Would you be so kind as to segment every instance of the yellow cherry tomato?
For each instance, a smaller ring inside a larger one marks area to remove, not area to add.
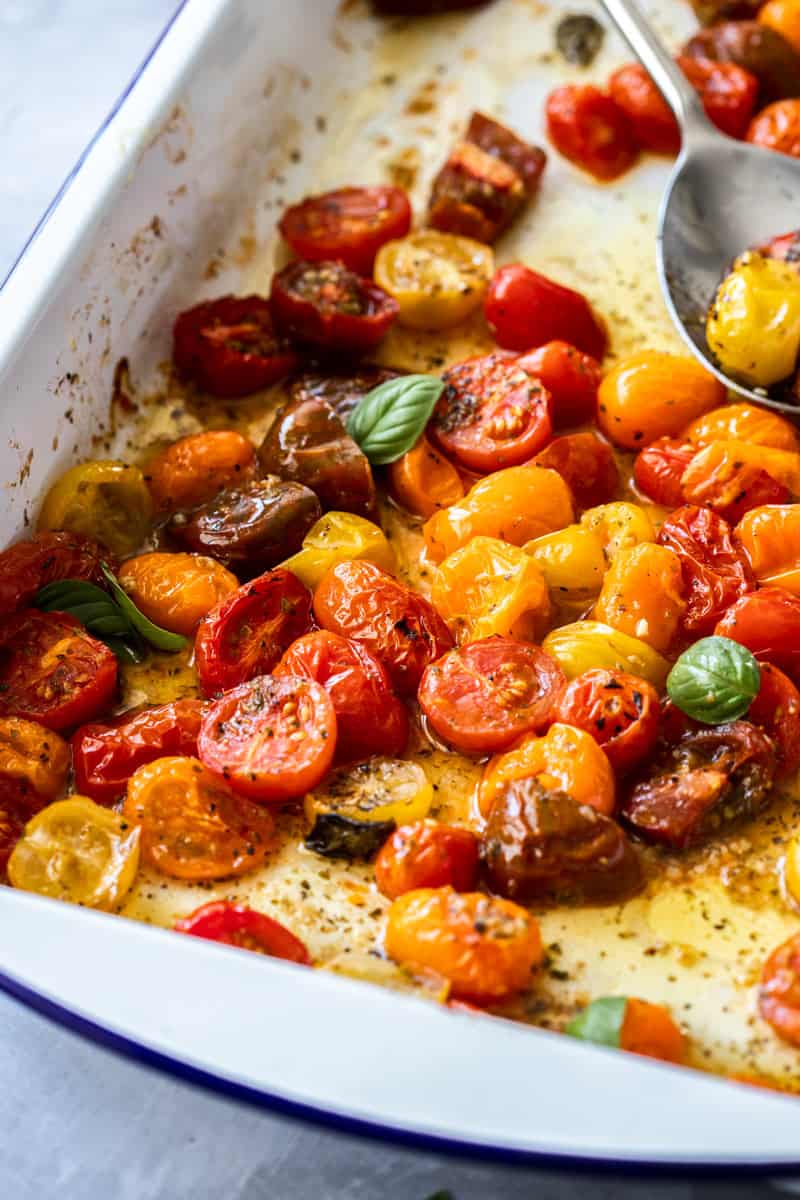
[[[13,887],[94,908],[108,910],[117,908],[133,885],[139,862],[140,830],[125,818],[85,797],[77,795],[49,805],[29,821],[8,862],[8,878]]]
[[[470,238],[428,230],[424,230],[384,244],[376,257],[373,274],[375,282],[398,301],[400,323],[413,328],[436,330],[450,328],[464,321],[482,302],[494,271],[494,256],[489,247]]]
[[[677,437],[689,422],[724,402],[725,390],[721,384],[693,358],[656,351],[642,351],[623,360],[603,379],[598,392],[598,426],[615,445],[638,451],[660,437]]]
[[[459,644],[495,635],[504,635],[533,642],[544,633],[550,610],[547,584],[539,566],[524,550],[494,538],[476,537],[443,561],[432,588],[432,602],[450,626]]]
[[[647,512],[641,505],[621,501],[598,506],[588,510],[582,515],[580,523],[581,527],[594,533],[600,538],[607,561],[611,563],[620,551],[631,548],[642,543],[654,542],[656,536],[653,524]]]
[[[366,560],[393,574],[397,571],[394,552],[381,528],[365,518],[351,513],[331,511],[320,518],[304,538],[301,550],[281,564],[293,573],[311,590],[315,590],[323,577],[330,568],[345,560]]]
[[[746,553],[758,583],[778,586],[800,595],[800,504],[762,506],[750,510],[736,526],[735,537]]]
[[[720,484],[740,470],[743,465],[761,468],[795,495],[800,495],[800,454],[736,440],[714,442],[700,449],[686,468],[681,480],[682,488],[693,503],[706,504],[705,491],[712,498],[720,494]]]
[[[423,768],[414,762],[383,757],[375,757],[353,767],[344,767],[332,773],[319,788],[306,796],[304,806],[307,819],[314,825],[319,817],[332,816],[342,820],[374,824],[394,821],[397,826],[424,819],[428,815],[433,798],[432,786]]]
[[[43,502],[38,521],[38,530],[63,530],[88,536],[98,540],[117,556],[126,557],[138,548],[150,530],[152,514],[152,500],[142,472],[136,467],[114,460],[98,460],[84,463],[71,468],[50,488]]]
[[[644,641],[595,620],[585,620],[566,625],[552,631],[543,641],[542,647],[559,662],[569,680],[590,669],[597,668],[622,671],[639,676],[659,688],[663,686],[671,664]]]
[[[600,591],[607,565],[602,542],[598,534],[577,524],[571,524],[560,530],[532,540],[523,548],[538,564],[550,589],[552,602],[559,607],[576,604],[583,609],[593,601]]]
[[[795,368],[800,350],[800,278],[794,266],[776,259],[767,259],[754,252],[747,252],[736,261],[733,269],[720,286],[710,309],[706,327],[707,342],[712,353],[726,373],[753,386],[768,387],[790,376]]]
[[[776,413],[746,401],[720,406],[691,422],[682,433],[682,438],[702,447],[717,441],[732,440],[787,451],[800,452],[800,437],[792,422]]]
[[[675,640],[680,619],[685,607],[680,557],[671,550],[654,543],[642,543],[636,547],[620,550],[606,574],[593,614],[596,620],[641,640],[659,652],[666,652]]]

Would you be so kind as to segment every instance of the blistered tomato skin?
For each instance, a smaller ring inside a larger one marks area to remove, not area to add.
[[[681,618],[681,629],[692,640],[710,633],[728,608],[756,586],[752,570],[742,549],[734,540],[730,526],[712,510],[693,506],[686,506],[674,512],[663,524],[658,536],[659,544],[672,550],[680,558],[683,581],[683,593],[686,605]]]
[[[37,525],[39,531],[62,531],[83,536],[107,548],[115,555],[122,558],[135,552],[150,531],[152,504],[146,482],[140,468],[115,460],[90,460],[73,466],[56,481],[45,495],[39,514]]]
[[[679,55],[677,60],[683,72],[700,96],[709,119],[724,133],[731,137],[741,139],[745,137],[756,103],[758,91],[758,80],[754,74],[735,63],[719,62]]]
[[[375,864],[376,883],[382,894],[393,900],[405,893],[416,889],[449,886],[459,892],[470,892],[476,887],[478,875],[478,838],[469,830],[447,825],[428,819],[399,827],[387,840],[379,852]]]
[[[448,623],[458,643],[470,642],[496,634],[533,642],[546,630],[550,612],[548,588],[544,575],[534,558],[523,550],[494,538],[476,537],[441,563],[432,586],[432,599],[439,612]]]
[[[780,153],[794,157],[800,157],[800,99],[788,98],[773,103],[758,113],[748,127],[746,141]]]
[[[662,437],[678,437],[688,423],[722,404],[726,395],[722,384],[692,358],[655,351],[642,351],[623,360],[608,373],[601,383],[598,396],[598,426],[614,444],[626,449],[639,450]]]
[[[688,503],[712,509],[731,524],[736,525],[753,509],[766,505],[786,505],[792,495],[790,488],[780,479],[769,473],[769,468],[786,477],[795,474],[795,465],[777,459],[797,458],[794,454],[768,448],[742,447],[740,443],[720,441],[705,447],[694,455],[683,473],[681,484],[684,498]]]
[[[148,462],[145,476],[155,508],[163,512],[193,508],[210,500],[221,490],[246,477],[254,462],[255,452],[251,441],[234,431],[224,430],[211,430],[178,439]]]
[[[524,204],[526,196],[523,180],[515,168],[467,140],[458,143],[433,181],[428,223],[435,229],[448,233],[469,237],[490,244],[511,224]]]
[[[667,652],[674,642],[685,607],[682,562],[673,551],[653,543],[643,543],[630,549],[620,551],[605,576],[602,588],[592,614],[595,619],[643,641],[660,653]]]
[[[706,332],[709,349],[719,365],[726,374],[753,387],[768,387],[789,377],[794,370],[800,349],[800,288],[795,270],[790,264],[749,251],[739,258],[717,291],[709,310]],[[798,153],[800,153],[800,130],[798,130]]]
[[[310,261],[340,261],[350,270],[362,275],[370,275],[377,252],[384,243],[394,238],[404,237],[410,230],[412,214],[407,194],[398,187],[379,186],[375,187],[348,187],[309,197],[287,209],[279,222],[280,231],[298,258]]]
[[[603,182],[610,182],[626,172],[634,163],[638,155],[638,148],[627,113],[612,98],[593,85],[564,85],[553,91],[548,98],[546,106],[547,129],[549,138],[562,155]]]
[[[592,432],[579,432],[555,438],[547,447],[536,456],[533,464],[557,471],[567,484],[580,510],[607,503],[617,491],[620,483],[619,473],[613,453],[608,443]]]
[[[717,408],[692,421],[683,432],[682,436],[700,448],[716,441],[735,441],[742,444],[770,447],[779,450],[800,453],[800,437],[791,422],[778,414],[746,402],[739,402]]]
[[[522,352],[555,340],[567,342],[599,362],[605,356],[608,340],[605,329],[582,294],[520,264],[510,264],[500,268],[493,277],[485,301],[486,318],[499,345],[507,349]]]
[[[762,587],[742,597],[727,610],[715,628],[714,633],[737,641],[748,648],[760,661],[770,662],[784,670],[796,683],[800,683],[800,598],[782,587]]]
[[[669,661],[643,641],[603,623],[591,620],[580,620],[553,630],[543,641],[543,648],[559,661],[568,679],[573,679],[587,670],[597,668],[623,671],[642,677],[658,688],[662,688],[670,668]]]
[[[611,75],[608,85],[610,96],[627,117],[636,140],[641,147],[658,154],[673,155],[678,153],[681,143],[680,131],[673,113],[644,67],[637,63],[630,63],[620,68]]]
[[[790,774],[800,766],[800,692],[793,682],[779,668],[768,662],[762,662],[760,666],[761,678],[759,692],[747,711],[748,720],[764,729],[775,742],[777,754],[779,776]],[[800,901],[800,888],[796,898]]]
[[[255,295],[243,297],[227,296],[204,302],[180,314],[176,319],[173,331],[173,360],[180,373],[197,383],[202,389],[216,396],[237,398],[269,386],[290,373],[297,364],[297,355],[286,340],[275,331],[269,301]]]
[[[743,549],[759,584],[781,587],[800,596],[800,506],[793,504],[769,504],[749,511],[737,525],[734,531],[735,538]]]
[[[0,610],[6,615],[30,602],[40,589],[53,582],[66,579],[84,580],[100,584],[104,582],[100,564],[105,561],[114,569],[116,562],[105,547],[85,535],[63,532],[42,532],[13,544],[0,553]]]
[[[573,679],[562,693],[555,708],[554,717],[558,723],[575,726],[590,734],[603,749],[615,771],[625,773],[647,758],[654,749],[658,735],[661,708],[657,692],[646,680],[620,671],[591,669]]]
[[[394,552],[382,528],[371,521],[354,513],[331,511],[324,515],[313,525],[304,538],[300,550],[282,563],[282,568],[291,572],[310,590],[315,590],[328,570],[342,561],[366,560],[390,574],[395,574],[397,565]]]
[[[634,479],[637,489],[652,501],[670,508],[677,508],[685,502],[682,481],[684,472],[697,452],[697,447],[690,442],[680,438],[661,437],[639,452],[634,463]]]
[[[552,397],[552,418],[556,428],[563,428],[584,423],[592,419],[595,413],[597,393],[602,376],[601,368],[598,359],[563,340],[553,340],[519,357],[517,365],[541,381]]]
[[[460,500],[464,494],[464,487],[459,474],[455,467],[431,445],[427,438],[423,435],[412,449],[388,467],[389,488],[396,501],[413,515],[426,518]]]

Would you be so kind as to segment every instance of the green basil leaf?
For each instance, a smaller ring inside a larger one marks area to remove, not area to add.
[[[93,603],[102,604],[113,607],[113,601],[105,590],[94,584],[80,580],[66,579],[51,583],[39,590],[34,599],[34,605],[44,611],[70,611],[77,605]]]
[[[667,692],[673,703],[693,719],[712,725],[720,724],[742,717],[758,693],[760,686],[760,668],[752,653],[743,646],[731,639],[719,636],[712,636],[701,639],[683,653],[675,663],[667,679]]]
[[[596,999],[578,1014],[566,1027],[565,1032],[571,1036],[598,1044],[619,1048],[622,1026],[628,1001],[626,996],[608,996]]]
[[[413,447],[423,431],[444,388],[443,380],[430,375],[418,374],[388,380],[367,393],[349,416],[347,430],[373,465],[383,465],[393,462]]]
[[[156,625],[143,615],[132,601],[108,566],[103,562],[101,568],[110,588],[115,602],[132,627],[143,639],[156,648],[165,651],[178,651],[188,643],[184,636],[167,631]]]
[[[136,664],[144,661],[145,655],[138,641],[131,643],[119,638],[113,637],[107,637],[103,639],[105,643],[112,651],[120,662],[128,664]]]

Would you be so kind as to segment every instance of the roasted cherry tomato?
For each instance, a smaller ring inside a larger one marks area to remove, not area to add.
[[[385,941],[387,953],[397,962],[441,975],[450,983],[450,996],[487,1004],[500,1001],[528,987],[533,981],[533,974],[542,962],[543,950],[537,921],[525,909],[509,901],[474,892],[458,893],[450,887],[416,889],[406,893],[393,902],[388,915]]]
[[[661,437],[678,437],[689,422],[720,405],[726,394],[721,383],[692,358],[655,351],[643,351],[623,359],[609,372],[601,383],[598,396],[598,426],[614,444],[627,449],[638,450]]]
[[[513,167],[522,178],[526,191],[530,196],[538,185],[546,164],[546,154],[542,149],[523,140],[501,123],[479,111],[474,111],[465,134],[465,140],[479,147],[483,150]]]
[[[0,777],[22,781],[42,798],[53,798],[61,791],[65,784],[70,765],[69,746],[59,735],[41,724],[16,717],[1,717],[0,722]]]
[[[328,631],[322,630],[306,634],[291,645],[273,671],[274,677],[288,676],[311,679],[323,686],[330,697],[336,716],[337,731],[336,756],[340,763],[379,754],[398,758],[405,750],[409,732],[408,716],[402,704],[394,694],[389,677],[384,667],[364,645]]]
[[[552,435],[549,392],[517,364],[513,358],[501,352],[469,359],[448,369],[443,376],[445,386],[428,425],[428,433],[444,452],[468,469],[481,473],[521,464],[538,452]]]
[[[38,529],[64,531],[94,539],[122,558],[134,552],[149,533],[152,508],[149,492],[140,468],[112,460],[86,461],[67,470],[47,492],[39,514]]]
[[[580,526],[600,537],[604,552],[609,564],[613,563],[617,555],[640,544],[655,541],[655,529],[645,509],[639,505],[624,501],[614,501],[588,510],[582,514]]]
[[[311,596],[307,588],[289,570],[277,568],[244,585],[210,612],[200,625],[195,642],[196,669],[204,692],[210,696],[227,690],[256,676],[270,672],[288,647],[311,628]]]
[[[210,881],[243,874],[261,867],[273,843],[274,824],[268,809],[233,793],[226,783],[194,757],[162,757],[138,768],[128,783],[122,815],[141,829],[141,851],[144,861],[162,873],[187,881]]]
[[[110,805],[125,794],[128,780],[140,766],[166,756],[194,756],[202,717],[207,707],[201,700],[188,698],[124,713],[108,722],[84,725],[76,731],[71,741],[76,785],[78,791],[105,805]]]
[[[768,0],[759,9],[757,18],[760,23],[768,26],[782,36],[800,54],[800,6],[796,0]]]
[[[338,262],[316,262],[294,261],[273,277],[270,300],[275,321],[284,332],[299,340],[333,351],[364,351],[374,348],[385,336],[399,311],[396,301],[378,285],[354,273]]]
[[[481,304],[494,269],[494,258],[490,248],[475,240],[433,230],[423,230],[386,244],[376,258],[374,274],[377,282],[399,305],[399,322],[411,328],[436,330],[449,328],[462,322]]]
[[[592,613],[594,619],[644,642],[660,653],[665,653],[673,646],[685,608],[682,561],[674,551],[664,546],[645,542],[628,549],[620,550],[606,573],[601,590]]]
[[[766,388],[790,379],[794,375],[800,351],[800,290],[796,268],[790,263],[763,256],[748,249],[736,261],[717,289],[708,310],[705,332],[709,351],[719,367],[730,376],[755,388]]]
[[[425,668],[453,646],[453,639],[444,621],[430,602],[371,563],[364,561],[347,561],[332,567],[324,577],[314,595],[314,611],[320,626],[365,645],[387,670],[398,692],[406,696],[415,692]]]
[[[381,246],[390,239],[403,237],[409,232],[412,216],[411,207],[406,193],[398,187],[375,186],[371,187],[348,187],[309,197],[286,210],[279,223],[280,231],[297,257],[310,262],[339,261],[352,271],[365,276],[370,275],[375,257]]]
[[[557,340],[565,341],[601,361],[607,348],[607,333],[583,295],[519,264],[502,266],[494,275],[486,297],[485,308],[486,317],[500,346],[521,352]]]
[[[686,1056],[686,1039],[668,1011],[664,1006],[631,997],[627,1001],[620,1033],[620,1048],[628,1052],[642,1055],[662,1061],[683,1064]]]
[[[759,87],[759,101],[761,105],[777,100],[798,95],[798,79],[800,75],[800,57],[790,44],[776,30],[753,20],[727,20],[713,23],[711,28],[700,31],[691,38],[684,48],[683,54],[695,59],[710,60],[721,63],[734,63],[756,77]]]
[[[338,563],[348,560],[367,560],[391,574],[395,573],[397,565],[393,549],[381,527],[357,514],[331,511],[322,516],[304,537],[301,549],[281,565],[293,573],[311,590],[315,590],[328,570]]]
[[[612,181],[626,172],[634,163],[638,155],[638,148],[628,116],[611,97],[593,85],[563,85],[549,94],[546,106],[547,133],[551,141],[562,155],[603,182]]]
[[[556,661],[536,646],[497,636],[482,639],[453,650],[427,667],[419,686],[418,698],[420,706],[432,730],[452,747],[466,753],[486,754],[503,751],[525,733],[543,730],[549,722],[555,703],[566,679]]]
[[[584,509],[607,503],[617,491],[619,486],[619,473],[612,450],[604,440],[592,432],[580,432],[557,437],[535,457],[535,465],[557,471],[568,485],[579,509]]]
[[[434,888],[449,886],[459,893],[475,890],[478,874],[478,839],[471,831],[429,819],[399,827],[386,841],[379,852],[375,864],[376,883],[382,894],[393,900],[404,893],[420,888]]]
[[[273,957],[304,965],[310,965],[311,959],[306,946],[284,926],[270,917],[245,906],[223,901],[213,901],[200,907],[188,916],[176,922],[175,931],[228,945],[238,947]]]
[[[670,662],[642,640],[597,621],[584,619],[555,629],[543,640],[543,647],[559,661],[568,679],[573,679],[587,670],[594,668],[624,671],[647,680],[657,688],[662,689],[670,668]]]
[[[638,453],[634,465],[634,479],[637,489],[655,503],[671,508],[679,507],[685,502],[681,481],[685,470],[697,452],[697,447],[690,442],[679,438],[660,437]]]
[[[658,535],[658,542],[678,554],[681,564],[686,605],[681,618],[682,630],[692,639],[709,634],[725,612],[737,599],[755,588],[755,579],[743,550],[733,541],[731,529],[723,519],[709,509],[692,506],[686,506],[675,511],[664,523]]]
[[[741,480],[744,487],[760,489],[765,490],[765,484],[756,482],[760,479],[758,472],[766,472],[775,484],[783,488],[791,495],[800,495],[800,454],[736,440],[719,440],[700,448],[683,474],[682,481],[684,493],[707,493],[710,500],[716,505],[736,511],[744,498],[735,492],[736,482]]]
[[[800,934],[795,934],[777,948],[766,961],[762,973],[758,1001],[760,1016],[771,1025],[775,1033],[784,1041],[796,1047],[800,1047]]]
[[[538,565],[550,590],[551,602],[561,615],[582,615],[595,600],[600,590],[607,567],[602,541],[596,533],[573,523],[556,532],[536,538],[526,544],[524,550]]]
[[[640,63],[629,63],[620,68],[610,76],[608,87],[611,98],[627,117],[636,142],[644,149],[660,154],[673,155],[678,153],[681,143],[680,131],[673,113],[645,68]]]
[[[106,646],[89,635],[73,617],[60,613],[42,613],[34,609],[23,609],[0,623],[0,715],[23,717],[59,731],[71,728],[95,716],[111,705],[117,685],[117,660]]]
[[[424,434],[412,449],[388,467],[388,476],[391,493],[398,503],[414,515],[426,518],[462,498],[464,494],[464,487],[459,473],[451,463],[436,451]]]
[[[28,821],[48,803],[48,799],[33,790],[25,780],[0,774],[0,882],[4,877],[9,857],[20,838]]]
[[[222,397],[239,397],[269,386],[290,373],[298,363],[297,355],[288,342],[275,331],[269,301],[259,296],[252,295],[243,297],[226,296],[200,304],[178,315],[173,330],[173,359],[180,372],[210,394]]]
[[[660,704],[657,692],[646,680],[620,671],[592,669],[573,679],[558,699],[552,715],[557,722],[579,728],[590,734],[604,750],[616,772],[627,772],[648,757],[655,746],[659,728]]]
[[[735,539],[744,552],[759,584],[776,586],[800,595],[800,505],[787,503],[762,506],[750,510],[737,525],[734,532]]]
[[[684,479],[684,494],[688,502],[712,508],[737,529],[737,539],[744,545],[759,582],[772,582],[792,588],[784,574],[776,575],[774,560],[768,574],[763,573],[764,561],[757,565],[759,555],[749,552],[743,533],[745,528],[754,532],[759,524],[757,514],[766,506],[775,513],[758,531],[766,533],[768,525],[774,536],[781,524],[780,513],[794,511],[796,506],[789,503],[792,497],[789,488],[754,463],[742,463],[734,453],[727,451],[724,443],[718,443],[722,452],[714,465],[707,460],[703,462],[705,451],[699,453]],[[790,565],[793,574],[796,565],[800,568],[800,546],[797,541],[800,528],[793,519],[786,526],[787,541],[782,548],[784,565]],[[800,589],[800,573],[794,585],[795,590]]]
[[[481,242],[492,243],[513,221],[525,203],[526,191],[522,178],[514,167],[466,139],[454,147],[444,165],[433,180],[428,222],[434,228],[444,232],[473,238]]]
[[[742,597],[727,610],[713,632],[737,641],[746,646],[760,660],[770,662],[786,671],[795,682],[800,684],[800,597],[778,587],[763,587],[758,590]]]
[[[773,102],[759,113],[748,126],[746,141],[793,157],[800,157],[800,99],[791,98]]]
[[[794,772],[800,764],[800,692],[792,681],[778,668],[767,661],[760,665],[761,676],[759,692],[747,712],[748,720],[765,729],[775,743],[778,762],[778,774],[784,775]]]
[[[602,378],[600,365],[596,358],[565,341],[555,339],[525,354],[517,362],[517,366],[539,379],[552,397],[552,416],[554,427],[560,428],[583,424],[595,416],[598,387]]]
[[[683,432],[682,436],[700,448],[716,441],[733,441],[754,446],[764,446],[795,453],[800,452],[800,437],[791,422],[778,414],[750,403],[740,402],[716,408],[691,422]]]
[[[0,553],[0,612],[7,615],[16,609],[30,602],[38,591],[49,583],[66,579],[80,579],[104,585],[101,564],[104,560],[114,567],[114,561],[102,545],[80,534],[61,532],[42,532],[12,545]]]
[[[433,788],[422,767],[417,762],[383,757],[372,757],[365,762],[333,771],[316,790],[306,795],[303,808],[310,827],[304,844],[316,853],[330,858],[370,859],[396,827],[423,820],[428,815],[433,799]]]
[[[758,79],[753,73],[734,63],[720,62],[680,55],[677,60],[682,70],[701,98],[707,117],[724,133],[735,138],[744,138],[756,103],[759,87]]]
[[[182,438],[168,446],[148,462],[145,476],[155,508],[168,513],[178,509],[192,509],[211,500],[220,491],[246,477],[253,465],[255,453],[252,443],[240,434],[230,430],[209,430]]]
[[[432,588],[432,599],[437,609],[449,624],[458,643],[470,642],[497,634],[521,640],[536,641],[546,629],[550,611],[547,581],[535,558],[524,550],[493,538],[475,537],[441,563]]]
[[[150,552],[128,560],[123,564],[118,577],[121,585],[144,615],[160,627],[182,635],[193,636],[201,619],[215,606],[239,588],[237,577],[212,558],[197,554]]]
[[[330,405],[341,419],[346,422],[351,413],[367,393],[388,380],[401,377],[405,372],[373,364],[359,363],[348,365],[336,362],[325,364],[325,370],[307,371],[298,376],[291,385],[290,393],[293,400],[321,399]]]

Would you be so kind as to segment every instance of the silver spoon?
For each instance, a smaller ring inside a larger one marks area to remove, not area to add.
[[[695,91],[654,32],[634,0],[603,0],[604,7],[671,107],[682,131],[682,149],[671,175],[660,209],[657,254],[659,277],[667,307],[682,338],[700,361],[730,389],[764,406],[800,415],[798,406],[776,400],[760,389],[754,390],[721,372],[708,349],[705,333],[706,315],[717,288],[735,258],[748,248],[800,227],[800,160],[732,139],[718,131],[710,122]]]

